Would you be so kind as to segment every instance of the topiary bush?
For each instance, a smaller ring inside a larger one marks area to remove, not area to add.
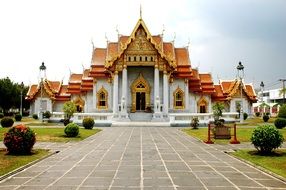
[[[15,121],[21,121],[22,117],[22,115],[20,114],[16,114],[15,117]]]
[[[4,144],[7,148],[7,151],[11,154],[30,154],[34,144],[35,144],[36,140],[35,132],[28,127],[23,124],[21,124],[16,126],[15,126],[10,129],[9,130],[4,136]]]
[[[268,121],[270,117],[268,115],[264,115],[263,117],[263,121],[265,122],[269,122]]]
[[[76,137],[79,133],[79,126],[77,124],[73,123],[69,123],[65,128],[64,131],[67,137]]]
[[[36,121],[38,119],[38,115],[37,114],[33,114],[32,116]]]
[[[4,116],[4,114],[2,113],[0,113],[0,118],[1,120]]]
[[[281,106],[279,110],[278,117],[279,118],[285,118],[286,120],[286,104],[285,104]]]
[[[284,118],[278,118],[274,121],[274,126],[275,124],[276,128],[281,129],[285,127],[286,125],[286,119]]]
[[[256,117],[260,117],[260,112],[257,112],[255,113]]]
[[[43,113],[43,117],[48,119],[52,116],[51,115],[50,111],[46,111]]]
[[[4,128],[8,127],[12,127],[14,123],[13,119],[10,117],[4,117],[1,121],[1,126]]]
[[[85,129],[92,129],[93,128],[95,123],[93,118],[87,117],[88,118],[84,118],[82,122],[82,124]]]
[[[263,154],[267,154],[271,153],[274,149],[276,149],[282,145],[284,139],[283,136],[280,131],[273,126],[269,125],[263,125],[265,126],[260,126],[254,129],[254,130],[251,137],[251,141],[252,143],[258,151],[259,153]]]
[[[243,114],[243,118],[245,121],[248,117],[248,115],[245,111]]]

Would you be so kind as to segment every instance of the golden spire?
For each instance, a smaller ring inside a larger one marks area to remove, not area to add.
[[[142,5],[140,3],[140,19],[142,19]]]

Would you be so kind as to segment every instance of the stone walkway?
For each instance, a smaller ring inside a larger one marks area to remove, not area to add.
[[[38,146],[52,147],[53,151],[60,148],[61,152],[50,157],[5,180],[0,183],[0,190],[23,189],[35,190],[46,189],[61,189],[65,190],[72,189],[96,189],[121,190],[126,189],[139,190],[160,189],[164,190],[175,189],[181,190],[186,189],[223,189],[227,190],[236,189],[249,189],[253,190],[258,189],[286,189],[286,183],[260,171],[232,157],[227,154],[223,153],[221,146],[217,149],[218,146],[204,144],[193,138],[186,135],[176,128],[123,127],[106,128],[101,132],[81,142],[61,145],[40,143]]]

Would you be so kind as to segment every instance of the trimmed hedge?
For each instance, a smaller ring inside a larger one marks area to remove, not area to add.
[[[79,126],[77,124],[73,123],[69,123],[65,128],[64,131],[67,137],[76,137],[79,133]]]
[[[21,121],[22,117],[22,115],[20,114],[16,114],[15,117],[15,121]]]
[[[87,117],[88,118],[84,118],[82,122],[82,124],[85,129],[92,129],[93,128],[95,123],[93,118]]]
[[[259,152],[263,154],[267,154],[271,153],[274,149],[276,149],[282,145],[284,139],[283,136],[280,131],[273,126],[269,125],[263,125],[265,126],[260,126],[254,129],[254,130],[251,137],[251,141],[252,143],[258,151]]]
[[[267,121],[271,118],[267,115],[264,115],[263,117],[263,121],[265,122],[269,122]]]
[[[1,125],[3,128],[12,127],[14,123],[14,120],[10,117],[4,117],[1,121]]]
[[[286,119],[284,118],[277,118],[274,123],[274,126],[275,124],[276,128],[281,129],[285,127],[286,125]]]
[[[38,119],[38,115],[37,114],[33,114],[32,116],[36,121]]]

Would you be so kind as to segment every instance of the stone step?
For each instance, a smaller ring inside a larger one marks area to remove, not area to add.
[[[153,117],[153,113],[137,112],[135,113],[130,113],[129,116],[130,120],[133,121],[151,121],[152,117]]]

